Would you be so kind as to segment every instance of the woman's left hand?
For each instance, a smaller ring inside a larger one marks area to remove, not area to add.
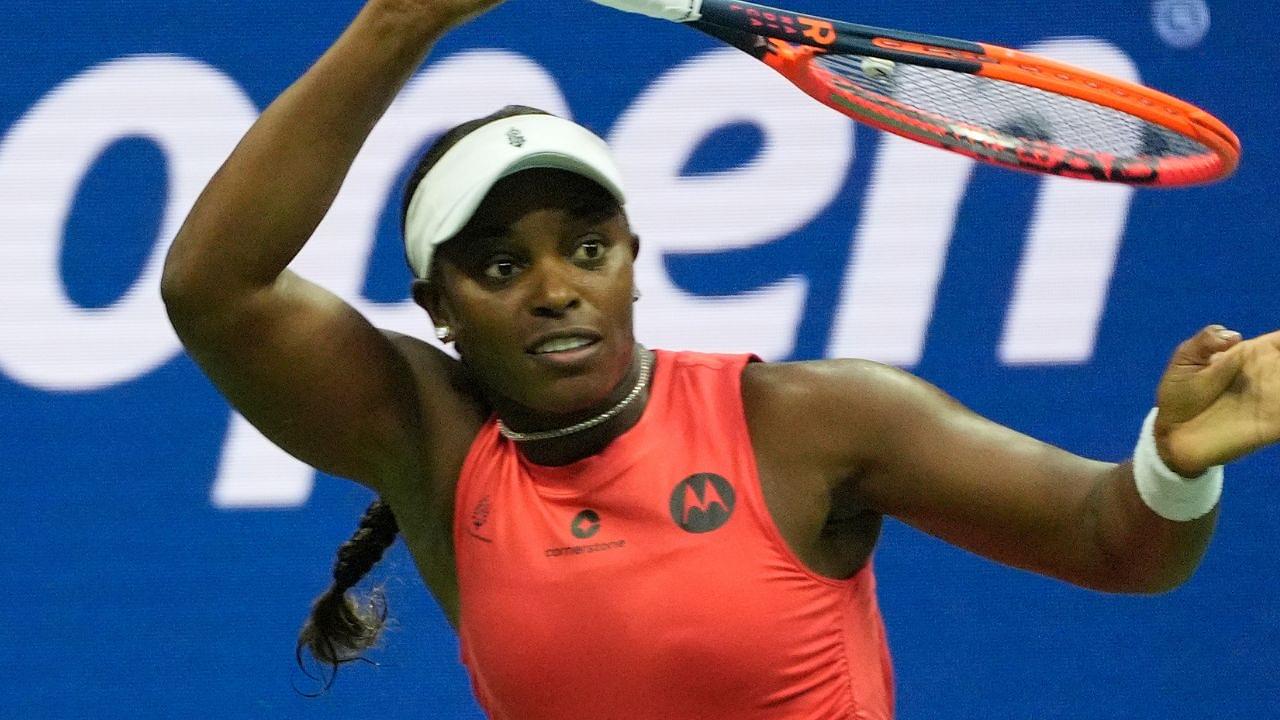
[[[1157,450],[1167,466],[1185,477],[1195,477],[1211,466],[1224,464],[1280,440],[1280,330],[1245,341],[1239,333],[1212,324],[1180,345],[1174,354],[1157,390],[1158,412],[1155,427]]]

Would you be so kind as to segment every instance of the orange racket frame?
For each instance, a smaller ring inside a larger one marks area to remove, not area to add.
[[[999,165],[1033,172],[1137,185],[1172,187],[1214,182],[1230,175],[1239,164],[1240,142],[1233,132],[1221,121],[1196,106],[1151,88],[1027,53],[996,46],[841,22],[736,0],[701,0],[698,20],[687,23],[757,57],[819,101],[879,129]],[[1085,148],[1069,148],[1049,141],[1019,138],[973,127],[872,92],[813,62],[822,54],[862,56],[965,73],[1037,89],[1116,110],[1199,143],[1207,152],[1191,155],[1139,155],[1124,157]]]

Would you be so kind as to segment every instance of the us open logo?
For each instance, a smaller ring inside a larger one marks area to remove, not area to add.
[[[682,529],[691,533],[704,533],[713,531],[723,526],[732,515],[736,502],[735,490],[726,478],[713,473],[699,473],[686,478],[675,486],[670,497],[670,510],[673,521]]]

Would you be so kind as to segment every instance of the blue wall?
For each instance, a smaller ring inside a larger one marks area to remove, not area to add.
[[[801,8],[876,24],[1049,50],[1124,73],[1205,106],[1239,132],[1245,161],[1233,180],[1201,189],[1127,192],[986,169],[968,172],[940,153],[921,156],[817,108],[778,84],[756,91],[740,82],[758,69],[694,33],[567,0],[515,0],[442,42],[408,102],[359,169],[304,268],[386,324],[424,334],[427,320],[406,306],[408,280],[394,231],[395,186],[416,149],[443,126],[518,99],[569,112],[614,142],[634,189],[633,219],[645,241],[640,334],[655,345],[757,350],[776,360],[858,353],[905,365],[992,418],[1080,453],[1111,460],[1126,456],[1171,347],[1205,323],[1221,322],[1252,336],[1280,325],[1278,210],[1263,173],[1280,155],[1273,138],[1280,91],[1267,73],[1280,57],[1262,38],[1276,22],[1260,3],[1184,0],[1027,3],[997,0],[981,11],[921,0],[856,4],[809,0]],[[291,687],[314,688],[293,666],[294,633],[369,495],[359,487],[300,469],[246,429],[172,340],[156,298],[155,262],[195,193],[253,117],[318,55],[354,12],[357,2],[216,1],[7,2],[0,30],[0,412],[0,579],[8,606],[0,668],[0,717],[476,717],[453,639],[400,547],[382,569],[396,622],[374,667],[350,667],[327,697],[303,700]],[[1280,530],[1275,519],[1278,452],[1268,451],[1230,467],[1219,534],[1199,574],[1178,592],[1152,599],[1101,596],[990,564],[891,522],[876,560],[895,659],[902,719],[1022,717],[1280,717]],[[929,173],[904,173],[914,158]]]

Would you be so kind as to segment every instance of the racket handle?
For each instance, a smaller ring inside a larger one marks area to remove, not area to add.
[[[593,2],[619,10],[677,22],[689,22],[698,20],[701,16],[700,11],[702,0],[593,0]]]

